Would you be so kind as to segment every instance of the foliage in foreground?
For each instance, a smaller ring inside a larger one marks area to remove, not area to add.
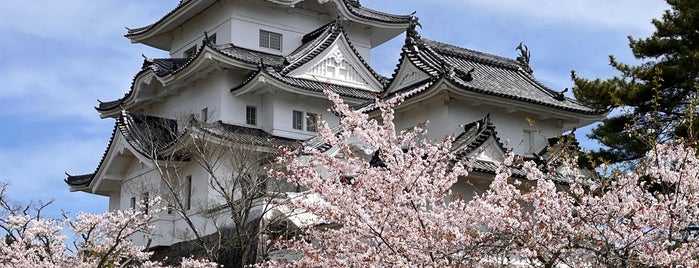
[[[666,0],[671,9],[666,10],[661,18],[651,21],[657,30],[649,37],[637,39],[629,37],[629,45],[635,58],[643,62],[637,65],[623,64],[610,55],[610,65],[620,73],[611,79],[588,79],[577,77],[573,72],[573,79],[576,85],[573,91],[577,99],[588,105],[602,109],[623,108],[593,129],[590,137],[600,142],[603,147],[591,153],[593,157],[616,163],[640,158],[657,143],[676,140],[679,138],[694,139],[699,128],[699,119],[697,111],[697,92],[699,88],[699,31],[699,0]]]
[[[144,247],[133,244],[130,240],[130,236],[148,233],[151,228],[149,222],[157,212],[152,209],[153,204],[148,204],[152,211],[149,211],[145,204],[142,208],[96,214],[80,213],[73,219],[65,218],[61,220],[41,217],[41,207],[35,211],[29,206],[19,206],[11,205],[6,199],[7,184],[3,184],[0,193],[0,200],[3,216],[0,220],[0,227],[5,231],[5,240],[0,242],[0,267],[164,267],[161,262],[150,260],[152,252],[145,252]],[[218,267],[215,263],[185,258],[180,263],[180,267],[194,267],[209,268]],[[65,233],[71,233],[76,239],[70,243]]]
[[[285,179],[307,188],[314,198],[302,198],[293,201],[295,208],[307,211],[320,217],[322,222],[336,226],[329,228],[305,228],[301,238],[280,241],[283,249],[300,254],[300,260],[290,261],[283,259],[269,260],[262,266],[337,267],[442,267],[447,266],[472,267],[513,265],[553,267],[559,265],[601,267],[698,266],[699,248],[693,229],[699,221],[699,161],[692,146],[681,142],[659,145],[650,150],[638,166],[629,173],[609,172],[610,178],[602,180],[586,179],[574,165],[574,158],[556,167],[540,167],[532,162],[521,162],[511,155],[502,163],[488,190],[468,201],[455,198],[449,190],[456,181],[467,175],[466,162],[450,151],[452,137],[434,143],[424,138],[424,130],[421,126],[396,134],[393,119],[392,103],[379,102],[382,123],[350,108],[336,95],[329,94],[341,119],[342,132],[333,134],[327,124],[321,123],[319,133],[326,143],[337,148],[335,153],[306,148],[303,155],[288,151],[280,160],[288,166],[287,170],[272,172],[274,176]],[[355,138],[366,151],[377,150],[382,163],[377,164],[355,154],[350,144]],[[513,167],[525,171],[527,178],[512,178]]]

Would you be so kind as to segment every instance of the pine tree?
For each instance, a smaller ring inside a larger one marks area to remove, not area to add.
[[[656,30],[649,38],[637,39],[629,36],[629,44],[634,56],[643,62],[637,66],[621,63],[610,55],[610,65],[621,73],[617,76],[606,80],[596,79],[592,80],[578,77],[572,71],[572,76],[576,86],[573,91],[577,99],[591,106],[609,109],[620,108],[593,130],[589,137],[599,141],[604,147],[591,153],[594,157],[598,157],[611,162],[618,162],[638,159],[656,143],[662,143],[680,138],[694,138],[698,129],[696,92],[699,88],[699,0],[666,0],[671,8],[665,11],[661,19],[652,20]]]

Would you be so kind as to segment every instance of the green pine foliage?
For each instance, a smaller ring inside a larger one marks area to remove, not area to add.
[[[629,44],[634,56],[643,63],[635,66],[622,63],[610,55],[610,65],[621,73],[610,80],[578,78],[573,71],[572,76],[576,85],[573,91],[577,99],[590,106],[602,109],[612,109],[619,108],[620,113],[615,113],[594,129],[589,137],[600,142],[603,147],[590,153],[593,158],[615,163],[638,159],[656,143],[661,143],[681,138],[694,139],[698,130],[696,94],[699,82],[699,0],[666,0],[671,8],[665,11],[661,19],[651,21],[657,30],[648,38],[637,39],[629,36]]]

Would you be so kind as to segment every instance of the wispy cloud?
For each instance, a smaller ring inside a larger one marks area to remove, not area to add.
[[[85,139],[86,135],[81,133],[80,137],[70,138],[62,137],[56,140],[50,140],[34,143],[24,143],[0,146],[0,180],[11,182],[9,194],[10,199],[24,203],[31,201],[56,199],[56,204],[51,209],[53,214],[58,214],[57,209],[71,210],[71,207],[82,210],[106,210],[106,202],[101,201],[95,204],[88,202],[76,202],[75,198],[63,181],[65,170],[77,173],[94,171],[98,161],[106,147],[105,141],[106,137],[98,136]]]
[[[127,0],[123,1],[55,0],[39,0],[31,1],[9,0],[2,2],[0,10],[0,31],[5,32],[23,33],[48,39],[64,39],[71,40],[77,43],[86,43],[97,44],[104,42],[100,39],[119,37],[125,33],[124,26],[136,27],[146,25],[154,21],[148,21],[162,14],[165,8],[162,1],[141,1]],[[174,7],[175,1],[169,3]]]
[[[645,34],[651,33],[654,29],[650,22],[649,18],[657,18],[661,16],[661,11],[667,9],[668,5],[664,1],[650,0],[617,0],[613,1],[603,0],[570,1],[552,0],[540,0],[536,1],[522,0],[505,0],[501,1],[479,0],[438,0],[441,4],[464,10],[464,16],[475,15],[467,11],[475,9],[496,13],[500,16],[510,15],[532,20],[543,20],[550,22],[574,24],[583,27],[598,27]]]
[[[0,58],[4,64],[0,66],[0,77],[4,80],[0,90],[0,103],[5,109],[0,110],[0,115],[10,115],[31,118],[61,117],[68,116],[88,120],[98,117],[93,109],[97,99],[111,100],[122,96],[130,87],[130,79],[137,71],[141,61],[140,53],[157,54],[155,50],[132,45],[122,36],[125,32],[123,25],[137,23],[150,24],[163,10],[162,3],[135,1],[61,1],[55,0],[21,1],[9,0],[0,9],[0,34],[5,37],[0,43],[3,53]]]

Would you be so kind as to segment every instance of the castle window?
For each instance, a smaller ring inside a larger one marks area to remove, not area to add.
[[[135,209],[136,207],[136,197],[131,197],[130,200],[130,204],[129,206],[131,209]]]
[[[294,110],[293,113],[293,118],[292,125],[293,129],[303,130],[303,112]]]
[[[252,106],[246,106],[246,123],[250,125],[256,125],[256,107]]]
[[[260,47],[262,47],[281,51],[282,45],[282,34],[272,32],[263,30],[260,30],[259,35],[259,43]]]
[[[184,208],[185,210],[189,210],[191,209],[192,191],[192,177],[193,176],[189,175],[185,177],[184,186],[183,201]]]
[[[142,195],[142,202],[143,204],[142,211],[144,214],[148,214],[149,212],[149,194],[148,192],[144,192]]]
[[[307,113],[306,118],[306,129],[307,131],[316,132],[317,130],[317,115],[313,113]]]
[[[183,56],[185,58],[190,58],[194,56],[196,54],[197,50],[196,46],[192,46],[192,47],[184,51]]]
[[[204,108],[201,110],[200,117],[202,122],[206,123],[208,120],[208,108]]]

